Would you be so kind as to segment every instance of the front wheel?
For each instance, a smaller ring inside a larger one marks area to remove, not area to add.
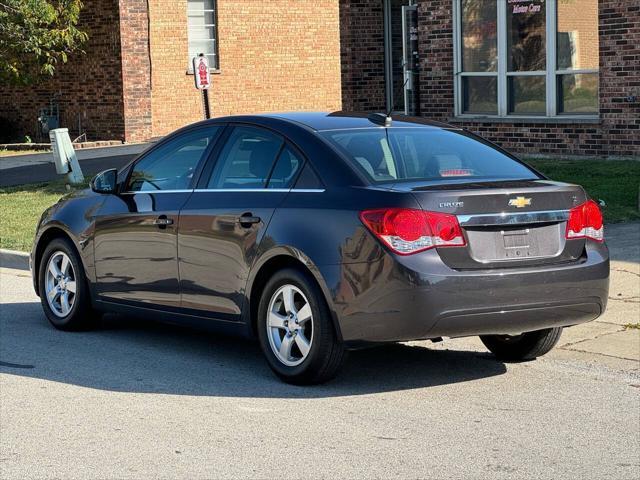
[[[61,330],[82,330],[90,328],[94,325],[97,315],[91,308],[91,301],[86,279],[80,258],[71,242],[62,238],[56,238],[50,242],[43,253],[39,268],[39,294],[44,312],[52,325]]]
[[[330,313],[320,289],[309,275],[294,269],[285,269],[276,273],[267,283],[263,291],[258,310],[258,335],[263,352],[272,370],[285,382],[295,384],[316,384],[324,382],[335,376],[343,362],[345,350],[336,333],[331,320]]]
[[[556,327],[542,330],[524,333],[520,335],[511,336],[507,335],[491,335],[479,336],[482,342],[498,359],[508,361],[523,361],[532,360],[549,352],[559,341],[562,331],[562,327]]]

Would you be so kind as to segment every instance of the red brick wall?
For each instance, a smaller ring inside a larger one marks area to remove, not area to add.
[[[384,111],[386,103],[385,99],[384,62],[384,40],[382,0],[340,0],[340,30],[341,52],[342,86],[342,102],[344,110],[359,111]]]
[[[625,102],[626,97],[634,95],[640,99],[640,4],[639,0],[598,0],[599,17],[600,119],[594,123],[583,124],[558,119],[548,122],[516,122],[468,121],[457,123],[515,152],[548,155],[640,156],[640,100],[633,103]],[[381,0],[341,0],[342,62],[343,103],[345,108],[370,111],[384,109],[384,74]],[[420,54],[421,58],[420,81],[421,115],[449,122],[454,117],[453,23],[452,12],[453,0],[418,0]]]
[[[129,142],[142,141],[152,137],[152,122],[151,91],[152,83],[151,56],[149,40],[149,17],[147,9],[147,0],[120,0],[119,14],[122,57],[122,93],[124,105],[125,140]]]
[[[202,118],[201,96],[193,86],[193,76],[185,74],[188,62],[186,0],[149,0],[148,9],[146,0],[86,0],[80,23],[89,33],[88,56],[79,56],[61,68],[55,77],[34,89],[0,87],[0,115],[18,122],[25,134],[34,134],[38,108],[47,104],[50,97],[57,91],[62,112],[62,125],[77,131],[77,112],[81,113],[90,138],[138,141],[163,134]],[[221,72],[212,77],[211,104],[214,115],[300,110],[337,110],[341,109],[339,8],[336,0],[318,0],[311,2],[296,0],[218,0],[219,46]]]
[[[61,126],[69,128],[72,138],[78,134],[78,116],[80,116],[82,130],[87,132],[89,139],[124,139],[123,103],[121,81],[120,46],[118,8],[118,0],[84,0],[85,7],[81,13],[80,26],[89,33],[89,41],[84,47],[88,55],[72,55],[67,63],[58,67],[56,75],[31,87],[11,87],[0,84],[0,117],[5,117],[16,123],[22,135],[29,135],[36,141],[36,121],[39,109],[49,105],[49,101],[54,95],[60,107]]]
[[[293,0],[245,0],[241,1],[218,0],[218,22],[220,73],[212,75],[211,106],[214,116],[233,114],[299,110],[338,110],[341,106],[340,71],[340,46],[338,4],[333,0],[316,0],[312,2]],[[202,106],[200,94],[193,86],[193,76],[186,73],[188,62],[186,0],[151,0],[151,44],[153,79],[152,101],[153,119],[153,135],[162,135],[178,127],[202,119]]]
[[[452,0],[442,0],[424,1],[418,2],[418,30],[420,61],[420,110],[423,116],[439,119],[447,119],[453,115],[454,98],[453,91],[454,86],[453,77],[454,72],[453,63],[453,35]]]

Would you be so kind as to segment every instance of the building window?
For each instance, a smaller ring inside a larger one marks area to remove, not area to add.
[[[454,0],[455,32],[456,115],[501,116],[525,116],[598,115],[598,0]]]
[[[216,0],[187,0],[188,37],[188,50],[189,56],[188,63],[190,73],[193,70],[192,59],[202,53],[207,57],[211,70],[219,70],[218,46],[217,19]]]

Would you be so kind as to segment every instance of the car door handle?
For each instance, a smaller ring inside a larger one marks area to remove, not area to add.
[[[253,224],[256,224],[260,222],[261,218],[257,216],[254,216],[250,213],[245,213],[238,218],[238,223],[239,223],[244,227],[249,227]]]
[[[159,227],[160,228],[165,228],[169,225],[171,225],[174,223],[173,219],[168,218],[166,215],[162,215],[155,219],[153,223]]]

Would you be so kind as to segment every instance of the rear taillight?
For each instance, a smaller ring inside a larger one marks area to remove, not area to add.
[[[567,223],[566,238],[568,239],[589,238],[597,241],[602,242],[604,238],[603,231],[603,218],[599,206],[592,199],[571,209],[569,214],[569,218]]]
[[[415,209],[393,208],[362,211],[360,215],[360,219],[368,229],[394,252],[401,255],[408,255],[436,247],[465,246],[465,241],[457,217],[453,215],[435,212],[428,212]]]

